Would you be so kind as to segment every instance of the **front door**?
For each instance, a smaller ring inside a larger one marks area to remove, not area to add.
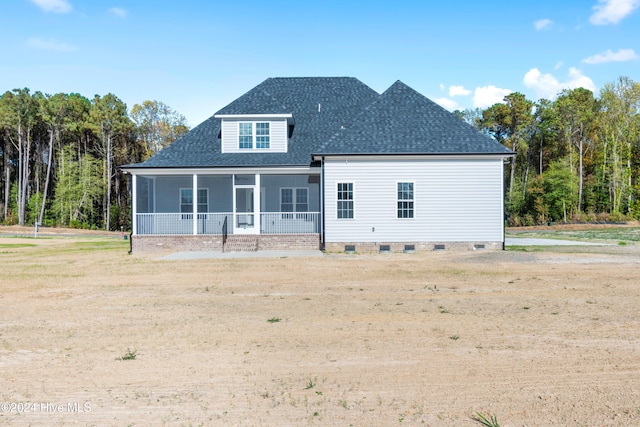
[[[234,213],[235,221],[234,232],[238,234],[250,234],[257,233],[255,225],[254,193],[254,186],[248,186],[246,187],[236,187],[235,192],[235,209]]]

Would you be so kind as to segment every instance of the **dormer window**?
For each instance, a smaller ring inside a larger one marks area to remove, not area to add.
[[[287,153],[292,128],[295,124],[292,114],[216,114],[215,118],[220,120],[221,130],[219,137],[221,141],[221,153]]]
[[[241,149],[253,149],[254,147],[257,149],[270,149],[270,122],[239,122],[238,139],[238,147]]]

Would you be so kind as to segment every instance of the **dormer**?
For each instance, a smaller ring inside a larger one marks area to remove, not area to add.
[[[218,114],[213,117],[221,120],[221,153],[286,153],[288,149],[288,143],[294,123],[293,114]]]

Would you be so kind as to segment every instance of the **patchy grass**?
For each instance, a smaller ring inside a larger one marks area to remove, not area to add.
[[[626,226],[614,227],[616,226],[608,227],[590,228],[586,224],[584,229],[577,228],[575,229],[568,229],[549,227],[548,229],[544,228],[539,228],[534,230],[526,229],[521,230],[514,228],[507,231],[507,235],[511,237],[515,236],[522,237],[533,237],[569,240],[582,240],[605,241],[621,244],[621,242],[640,242],[640,227],[630,227]]]
[[[7,248],[12,249],[17,248],[34,247],[38,246],[36,244],[24,243],[0,243],[0,248]]]

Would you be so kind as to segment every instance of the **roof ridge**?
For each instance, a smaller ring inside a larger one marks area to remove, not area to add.
[[[322,151],[344,131],[348,131],[354,123],[356,123],[359,118],[365,115],[366,112],[370,110],[371,107],[380,102],[382,94],[378,94],[377,98],[362,108],[355,114],[351,118],[350,122],[345,125],[341,125],[340,129],[336,130],[333,135],[327,139],[327,141],[323,142],[320,148]],[[358,80],[356,77],[352,79]]]

